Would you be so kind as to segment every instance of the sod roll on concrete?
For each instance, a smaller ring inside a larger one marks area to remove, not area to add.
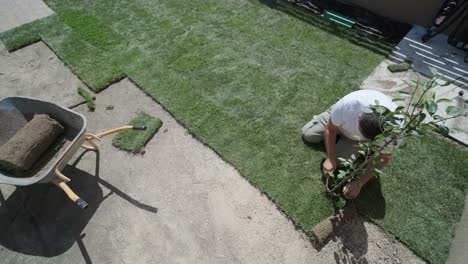
[[[30,170],[33,166],[64,131],[63,127],[60,123],[46,115],[37,115],[4,144],[0,148],[0,168],[13,174],[13,176],[22,176],[26,172]]]
[[[315,239],[314,243],[317,248],[322,248],[336,233],[342,225],[351,219],[357,216],[356,208],[353,206],[346,206],[346,207],[325,219],[314,227],[312,231],[313,236]]]

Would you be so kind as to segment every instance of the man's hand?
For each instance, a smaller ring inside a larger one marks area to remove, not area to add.
[[[362,187],[359,181],[360,180],[354,180],[345,185],[345,186],[343,189],[343,195],[348,199],[356,199],[358,196],[361,190],[361,186]]]
[[[336,160],[326,159],[323,164],[323,174],[326,176],[328,176],[336,170],[337,166]]]

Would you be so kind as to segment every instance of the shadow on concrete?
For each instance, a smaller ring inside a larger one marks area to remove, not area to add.
[[[95,177],[98,183],[101,184],[110,190],[110,192],[107,196],[114,194],[125,200],[135,206],[139,208],[153,213],[157,213],[158,209],[149,205],[144,204],[131,197],[125,193],[123,192],[113,185],[105,180],[99,177],[100,167],[100,152],[98,151],[93,153],[97,154],[96,155],[96,160]],[[83,151],[78,157],[72,165],[74,167],[78,164],[85,154],[92,151],[86,150],[88,151]]]
[[[338,264],[349,264],[353,263],[366,264],[369,262],[365,256],[368,250],[368,235],[361,217],[355,217],[345,224],[343,224],[335,234],[337,234],[331,239],[335,241],[339,239],[343,245],[340,250],[333,252],[335,261]]]
[[[60,255],[71,247],[84,229],[105,197],[94,176],[68,165],[63,172],[73,180],[68,185],[88,203],[88,208],[84,211],[72,203],[61,190],[50,184],[39,184],[23,187],[18,187],[2,206],[6,208],[5,213],[0,215],[0,227],[1,231],[0,244],[10,250],[24,254],[50,257]]]
[[[332,34],[350,42],[358,46],[362,47],[382,56],[387,56],[392,52],[393,46],[380,40],[370,38],[369,36],[365,36],[352,30],[328,21],[316,15],[307,13],[282,0],[257,0],[262,4],[274,9],[279,10],[283,12],[307,23],[322,30]]]
[[[92,263],[91,259],[82,240],[86,236],[82,232],[102,202],[114,193],[135,206],[153,213],[157,213],[157,208],[138,202],[108,182],[99,178],[99,152],[96,152],[96,160],[95,175],[90,174],[75,167],[88,151],[83,151],[72,165],[67,165],[63,172],[73,180],[68,185],[88,203],[88,208],[84,211],[70,201],[63,192],[55,186],[50,184],[39,184],[17,188],[7,200],[0,191],[0,244],[4,247],[22,254],[49,257],[56,256],[65,253],[76,241],[86,263]],[[105,197],[99,184],[100,184],[111,190]]]

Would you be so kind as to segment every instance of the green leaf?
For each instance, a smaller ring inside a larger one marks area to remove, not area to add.
[[[405,107],[403,106],[398,106],[395,110],[394,112],[398,112],[405,109]],[[401,119],[399,118],[398,118],[396,119]]]
[[[449,128],[443,125],[437,125],[437,131],[441,134],[445,136],[448,136],[450,131],[449,132]]]
[[[376,108],[376,110],[379,114],[383,114],[385,113],[387,109],[383,106],[377,105],[379,106],[376,106],[375,110]]]
[[[446,119],[442,116],[438,115],[434,115],[433,118],[436,120],[443,120]]]
[[[453,115],[457,114],[460,110],[459,107],[455,106],[448,106],[446,110],[446,113],[449,115]]]
[[[453,83],[451,82],[453,81],[447,81],[444,83],[438,83],[439,86],[444,87],[448,86]]]
[[[379,135],[377,135],[374,139],[374,141],[380,141],[385,139],[385,136],[381,134]]]
[[[381,170],[376,168],[374,168],[375,172],[377,172],[379,174],[383,174],[385,173]]]
[[[418,119],[417,124],[420,124],[423,120],[424,122],[425,117],[426,119],[426,114],[424,113],[419,113],[421,114],[417,117]]]
[[[435,68],[431,66],[428,67],[430,71],[433,75],[434,76],[438,76],[439,74],[438,70]]]
[[[421,99],[420,106],[425,105],[426,101],[427,102],[429,95],[427,94],[428,95],[424,95]]]
[[[430,89],[434,87],[436,87],[434,86],[438,83],[435,82],[435,79],[428,81],[426,81],[424,85],[426,89]]]
[[[393,98],[392,101],[395,102],[399,101],[403,101],[406,99],[400,98],[396,97],[398,98]]]
[[[433,115],[437,112],[438,106],[435,102],[431,100],[432,101],[428,101],[426,105],[426,109],[428,113],[432,116]]]
[[[402,91],[397,92],[401,95],[405,96],[409,96],[411,94],[409,92],[403,91]]]
[[[340,170],[338,175],[337,176],[338,179],[342,179],[346,177],[347,173],[346,171]]]
[[[453,101],[447,98],[442,98],[436,101],[438,102],[435,103],[452,103]]]

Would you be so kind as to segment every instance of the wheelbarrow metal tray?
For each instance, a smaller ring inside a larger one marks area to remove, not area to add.
[[[35,169],[32,174],[23,178],[15,177],[0,170],[0,183],[23,186],[39,183],[46,183],[51,181],[56,178],[55,169],[58,164],[60,164],[59,170],[62,170],[72,156],[80,147],[85,139],[84,134],[86,131],[86,120],[84,116],[67,108],[48,102],[32,98],[24,97],[8,97],[0,101],[0,111],[7,111],[16,113],[17,118],[24,118],[23,122],[28,122],[33,118],[35,114],[46,114],[61,123],[64,129],[65,144],[49,159],[45,162],[41,163],[40,167]],[[0,139],[0,144],[4,143],[10,139],[12,135]],[[15,133],[22,127],[17,127]]]

